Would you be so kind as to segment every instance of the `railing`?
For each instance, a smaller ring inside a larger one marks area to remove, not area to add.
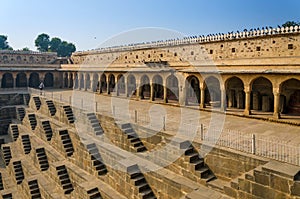
[[[197,43],[203,43],[213,41],[220,41],[236,39],[243,38],[249,38],[270,35],[287,34],[292,33],[296,33],[300,31],[300,26],[292,26],[288,27],[282,27],[274,28],[268,27],[261,29],[256,29],[249,31],[233,32],[226,34],[212,34],[205,36],[194,36],[167,40],[165,41],[156,41],[125,45],[109,47],[79,52],[73,54],[83,54],[91,52],[107,52],[126,51],[130,50],[150,48],[157,47],[166,47],[173,46],[190,44]]]
[[[81,98],[78,97],[77,102],[69,96],[67,97],[63,96],[61,92],[52,92],[42,91],[30,88],[27,90],[32,94],[39,95],[41,94],[47,98],[49,98],[70,104],[75,107],[88,111],[95,111],[107,116],[113,117],[116,119],[132,123],[157,131],[161,131],[178,132],[188,138],[212,145],[216,145],[263,157],[264,157],[300,166],[300,146],[298,145],[289,143],[269,136],[266,138],[256,134],[251,134],[240,131],[223,128],[219,129],[214,127],[208,127],[200,123],[194,122],[184,122],[177,120],[173,120],[160,114],[148,116],[150,115],[132,110],[126,113],[118,107],[112,106],[110,111],[107,107],[102,107],[98,106],[99,102],[95,101],[92,104],[89,98],[88,103]]]

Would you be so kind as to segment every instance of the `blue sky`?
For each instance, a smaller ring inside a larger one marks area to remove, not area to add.
[[[34,41],[38,34],[42,33],[46,33],[53,37],[59,37],[75,44],[78,50],[86,50],[99,47],[106,40],[125,31],[146,27],[156,27],[162,30],[164,29],[177,31],[185,35],[198,35],[233,31],[268,26],[276,27],[288,20],[300,21],[300,0],[294,0],[209,0],[118,0],[77,0],[79,1],[69,0],[1,0],[0,15],[0,33],[8,36],[10,45],[15,49],[19,49],[26,46],[35,51]],[[135,37],[137,41],[144,40],[149,36],[149,40],[167,38],[168,36],[159,33],[155,34],[146,29],[144,32],[150,32],[147,36],[139,38],[137,31],[127,42],[133,41]],[[114,44],[118,44],[119,39],[114,39]],[[171,33],[169,37],[177,36]]]

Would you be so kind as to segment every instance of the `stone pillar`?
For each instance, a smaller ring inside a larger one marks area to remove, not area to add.
[[[244,114],[246,115],[250,115],[251,113],[250,107],[251,97],[251,91],[250,87],[246,87],[244,88],[245,96],[245,107]]]
[[[186,89],[185,85],[180,85],[179,98],[179,103],[181,106],[185,106],[187,104],[186,93]]]
[[[200,83],[200,108],[205,108],[205,90],[204,83]]]
[[[168,86],[167,88],[168,85],[167,84],[167,80],[165,77],[163,80],[163,97],[164,103],[168,103],[167,92],[168,88],[167,90]]]
[[[78,90],[81,90],[81,78],[82,76],[79,72],[78,74]]]
[[[125,97],[129,97],[130,93],[129,95],[128,88],[128,84],[127,77],[124,76],[125,92]]]
[[[99,94],[103,93],[102,92],[102,88],[101,77],[102,74],[98,74],[98,76],[99,80],[98,78],[99,84]]]
[[[84,73],[83,77],[84,79],[84,91],[87,91],[87,73]]]
[[[274,88],[273,90],[274,100],[274,112],[273,114],[274,118],[279,119],[280,119],[279,106],[280,108],[280,92],[278,88]]]
[[[17,73],[14,73],[12,74],[13,78],[13,88],[17,87],[16,86],[16,81]]]
[[[220,106],[220,110],[224,112],[226,111],[226,92],[225,88],[221,88],[221,93]]]
[[[110,86],[109,75],[106,76],[107,88],[107,94],[110,94]]]
[[[152,80],[150,80],[150,101],[155,101],[154,90],[154,84]]]
[[[141,91],[140,86],[140,80],[138,77],[136,80],[136,99],[139,99],[140,97],[140,89]]]

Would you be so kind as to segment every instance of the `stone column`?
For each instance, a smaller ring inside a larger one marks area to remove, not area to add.
[[[13,78],[13,87],[11,88],[15,88],[16,86],[16,81],[17,73],[14,73],[12,74]]]
[[[167,88],[168,85],[167,84],[167,80],[165,77],[163,80],[163,97],[164,103],[168,103],[167,92],[168,88],[167,90],[168,86]]]
[[[82,77],[81,73],[78,73],[78,87],[77,85],[79,91],[80,89],[81,91],[81,77]]]
[[[245,96],[245,107],[244,114],[246,115],[250,115],[251,113],[250,107],[251,97],[251,91],[250,87],[246,87],[244,88]]]
[[[121,77],[118,81],[117,76],[115,79],[115,88],[116,96],[119,96],[119,81],[121,81]]]
[[[124,76],[125,92],[125,97],[129,97],[128,88],[128,84],[127,77]]]
[[[154,84],[152,80],[150,80],[150,101],[155,101],[154,90]]]
[[[279,107],[280,105],[280,93],[279,88],[275,88],[273,89],[274,101],[274,112],[273,114],[274,118],[279,119],[280,119]]]
[[[221,104],[220,109],[223,113],[224,112],[226,111],[226,92],[225,88],[221,88],[221,93],[220,106]]]
[[[110,94],[110,86],[109,75],[106,76],[107,88],[107,94]]]
[[[87,73],[84,73],[83,77],[84,79],[84,91],[87,91]]]
[[[186,93],[186,86],[184,85],[180,85],[179,96],[179,103],[181,106],[185,106],[187,104]]]
[[[204,83],[200,83],[200,108],[205,108],[205,90]]]
[[[141,91],[140,86],[140,79],[138,78],[136,78],[136,99],[139,99],[140,97],[140,89]]]

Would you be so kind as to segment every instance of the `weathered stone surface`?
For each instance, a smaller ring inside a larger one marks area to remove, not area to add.
[[[293,182],[295,183],[291,186],[291,193],[293,196],[297,196],[300,197],[300,183],[298,180],[297,182]]]
[[[270,174],[268,173],[257,170],[254,170],[254,176],[255,182],[258,182],[256,183],[264,185],[269,186],[270,184]]]
[[[245,179],[241,178],[239,178],[238,181],[239,186],[239,190],[241,190],[248,193],[251,193],[251,182]]]
[[[256,183],[252,183],[252,193],[255,197],[256,196],[266,199],[273,199],[274,197],[274,192],[267,187]]]

